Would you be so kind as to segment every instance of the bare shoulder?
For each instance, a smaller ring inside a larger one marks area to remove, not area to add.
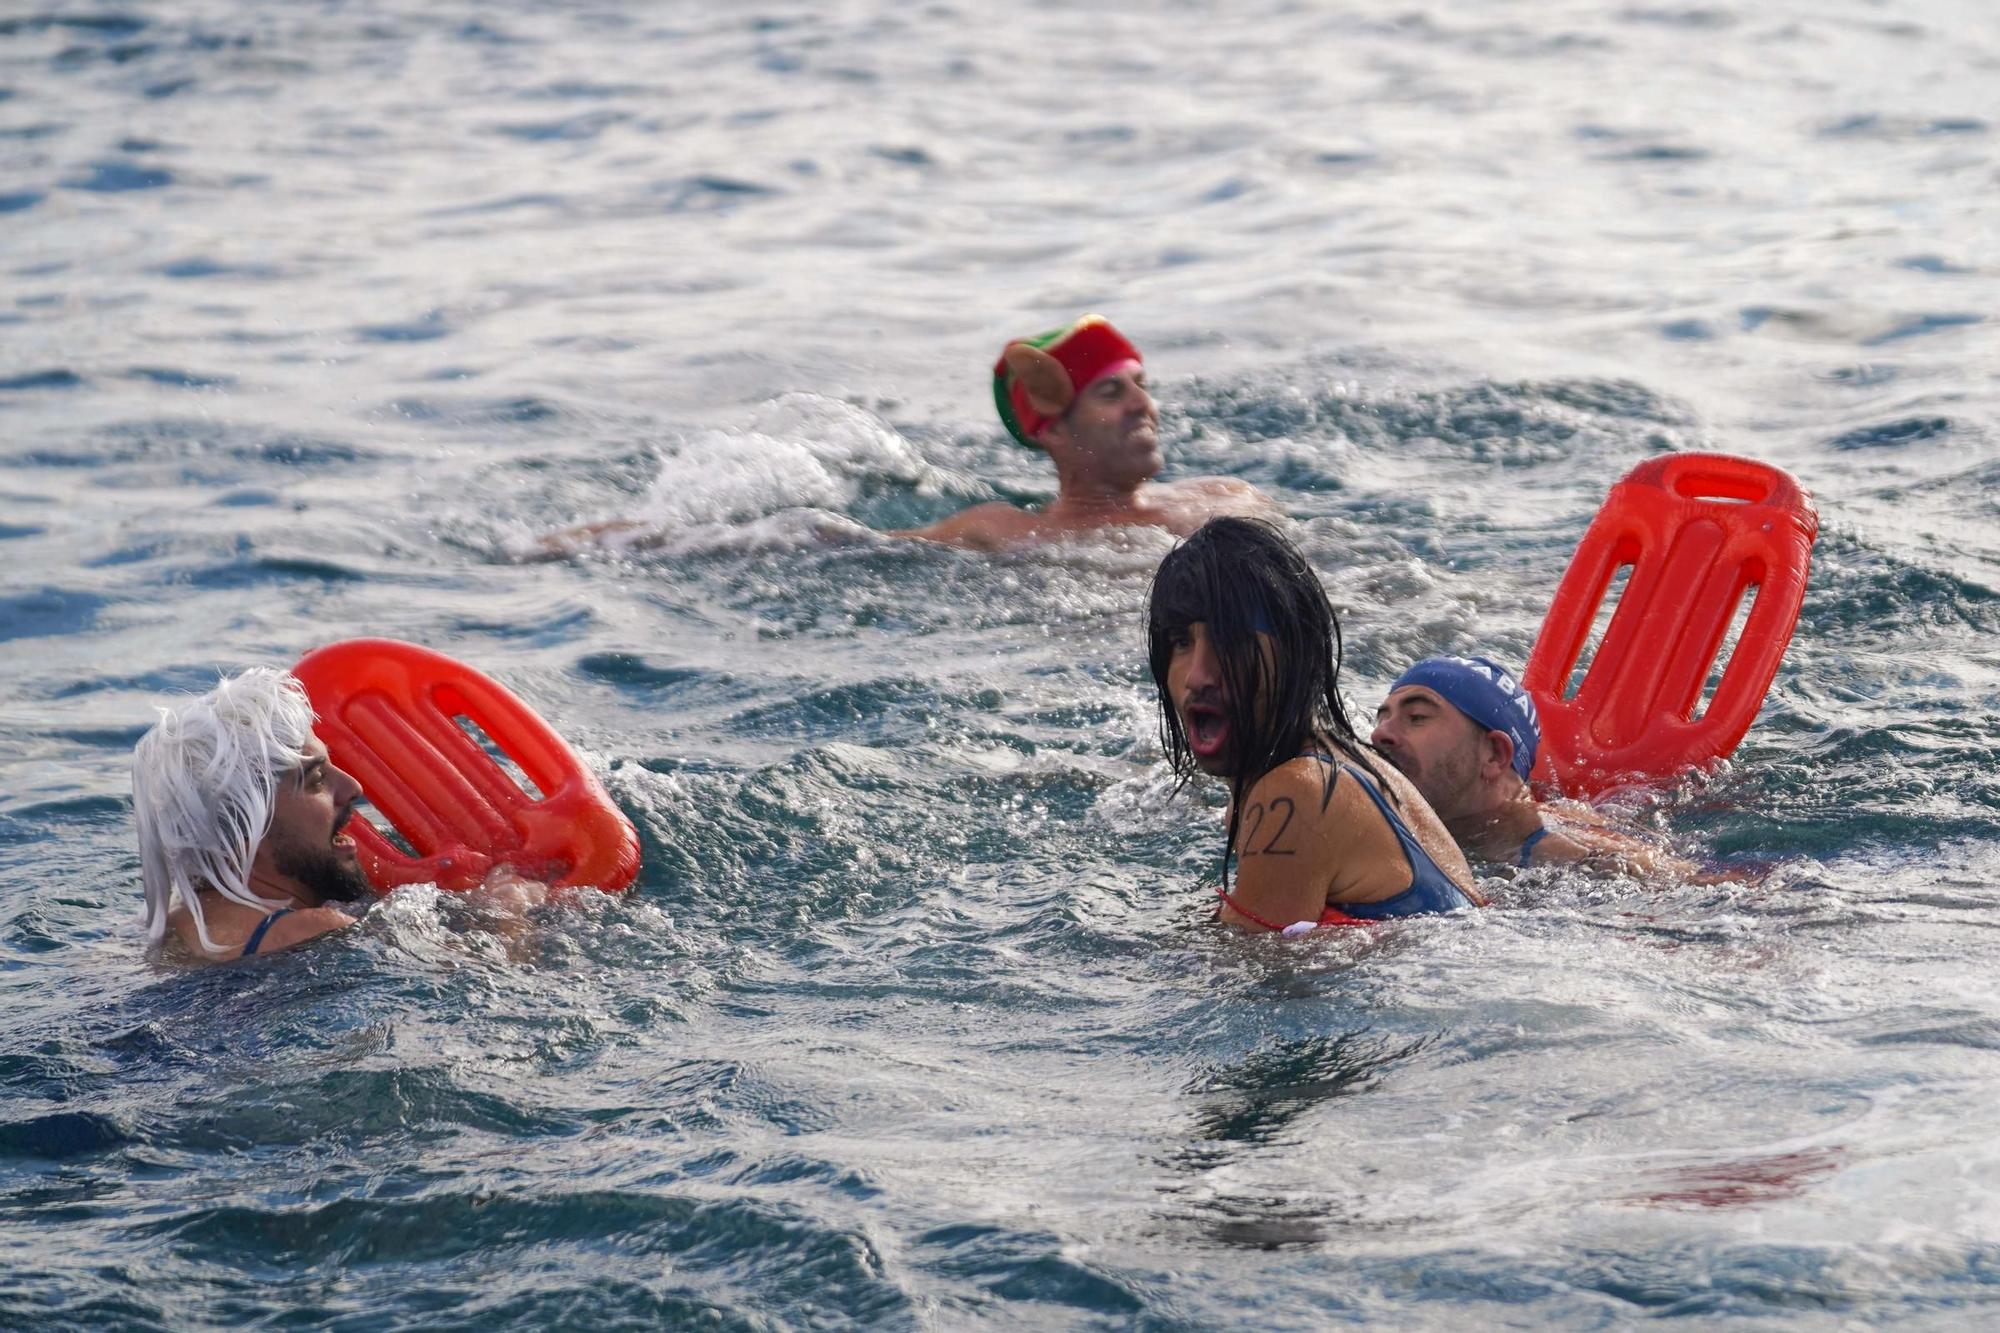
[[[1334,851],[1321,818],[1324,781],[1313,760],[1288,761],[1260,777],[1245,795],[1238,813],[1236,836],[1237,871],[1233,891],[1223,905],[1221,920],[1244,930],[1283,930],[1295,923],[1315,923],[1326,907]]]
[[[321,907],[297,909],[272,922],[257,950],[260,954],[274,952],[293,947],[324,934],[352,925],[355,918],[335,908]]]
[[[1337,836],[1343,855],[1333,897],[1337,901],[1364,903],[1393,896],[1411,886],[1415,868],[1403,843],[1403,832],[1412,837],[1433,863],[1475,902],[1484,901],[1475,893],[1473,873],[1460,848],[1412,782],[1394,767],[1376,757],[1355,754],[1341,759],[1341,777],[1331,789],[1321,824],[1330,836]]]
[[[1385,846],[1394,845],[1394,836],[1361,783],[1349,775],[1348,768],[1357,763],[1352,757],[1336,754],[1333,763],[1322,757],[1308,756],[1292,760],[1272,773],[1286,784],[1284,794],[1302,805],[1310,801],[1313,826],[1322,837],[1335,838],[1348,850],[1380,842]],[[1400,774],[1384,765],[1377,766],[1387,772],[1371,774],[1376,784],[1393,793],[1392,799],[1398,806],[1407,802]]]
[[[1290,854],[1317,841],[1326,834],[1325,819],[1334,790],[1334,769],[1310,757],[1290,760],[1261,776],[1245,796],[1238,831],[1238,853],[1247,855]]]
[[[1262,493],[1252,484],[1239,478],[1219,476],[1204,476],[1184,479],[1173,484],[1190,492],[1220,496],[1262,497]]]
[[[971,507],[925,527],[891,532],[891,536],[919,539],[976,550],[994,550],[1032,535],[1036,526],[1034,516],[1004,501],[994,501]]]
[[[1187,478],[1171,484],[1178,494],[1189,499],[1202,501],[1220,512],[1265,517],[1273,516],[1281,512],[1276,502],[1254,485],[1239,478],[1216,476]]]
[[[1325,793],[1332,771],[1327,764],[1311,756],[1301,756],[1279,765],[1265,774],[1252,785],[1246,799],[1251,800],[1287,797],[1295,799],[1309,794],[1317,805]]]

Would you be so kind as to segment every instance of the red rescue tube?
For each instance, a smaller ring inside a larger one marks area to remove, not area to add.
[[[1650,460],[1634,468],[1613,488],[1579,545],[1550,605],[1521,679],[1538,706],[1543,738],[1533,778],[1569,796],[1587,798],[1626,782],[1663,780],[1731,754],[1751,725],[1780,665],[1800,612],[1818,520],[1811,497],[1788,472],[1753,460],[1723,454],[1681,453]],[[1627,566],[1631,572],[1595,654],[1572,690],[1570,682],[1611,582]],[[1739,604],[1753,586],[1755,601],[1705,711],[1693,716]]]
[[[638,874],[639,849],[636,831],[580,757],[522,699],[483,674],[440,653],[396,640],[356,638],[309,652],[294,669],[319,716],[315,727],[335,764],[355,777],[367,798],[417,853],[404,852],[360,815],[350,824],[364,872],[380,893],[408,883],[435,882],[447,889],[474,888],[494,866],[505,865],[556,886],[623,890]],[[526,791],[464,727],[469,720],[525,775],[541,795]]]

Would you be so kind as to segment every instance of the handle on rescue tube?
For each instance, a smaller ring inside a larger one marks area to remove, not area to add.
[[[435,882],[447,889],[475,888],[494,866],[506,865],[557,886],[623,890],[638,874],[639,848],[635,829],[575,751],[516,695],[480,672],[437,652],[397,640],[356,638],[309,652],[294,669],[319,716],[315,726],[334,763],[354,776],[366,796],[417,853],[401,850],[361,815],[350,823],[362,868],[379,892],[408,883]],[[541,794],[527,792],[467,731],[462,722],[472,722]]]
[[[1732,455],[1685,453],[1648,460],[1631,470],[1612,490],[1582,539],[1551,602],[1521,680],[1537,704],[1543,735],[1534,778],[1572,797],[1590,797],[1624,782],[1661,780],[1731,754],[1754,720],[1789,644],[1802,603],[1818,521],[1812,498],[1788,472]],[[1567,689],[1616,572],[1629,567],[1630,575],[1598,647],[1573,693]],[[1753,586],[1756,598],[1705,711],[1693,716],[1741,602]]]

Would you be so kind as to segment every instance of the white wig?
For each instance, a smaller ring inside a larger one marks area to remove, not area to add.
[[[133,758],[134,804],[145,891],[144,921],[150,947],[162,941],[175,892],[193,917],[203,948],[213,953],[197,891],[205,885],[235,902],[266,910],[285,905],[253,894],[249,883],[253,858],[273,819],[278,781],[301,764],[311,733],[314,711],[300,682],[286,671],[253,667],[175,708],[161,708],[159,721],[138,741]]]

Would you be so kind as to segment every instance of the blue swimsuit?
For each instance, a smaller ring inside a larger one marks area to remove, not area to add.
[[[1391,898],[1371,903],[1345,903],[1334,905],[1343,916],[1372,920],[1448,911],[1480,905],[1453,881],[1427,852],[1377,786],[1360,769],[1350,764],[1340,766],[1358,781],[1392,829],[1412,869],[1411,888]],[[1333,762],[1329,756],[1314,755],[1328,763]]]
[[[275,921],[294,910],[290,908],[284,908],[267,915],[258,925],[250,936],[239,957],[247,957],[255,954],[267,930]]]
[[[1317,923],[1297,923],[1300,928],[1379,920],[1483,906],[1485,902],[1468,894],[1435,862],[1376,785],[1362,770],[1321,751],[1310,751],[1300,757],[1313,758],[1352,775],[1392,829],[1412,871],[1409,889],[1389,899],[1368,903],[1328,903]],[[1293,928],[1265,920],[1234,901],[1224,888],[1217,890],[1223,901],[1243,917],[1274,931],[1292,933]]]

